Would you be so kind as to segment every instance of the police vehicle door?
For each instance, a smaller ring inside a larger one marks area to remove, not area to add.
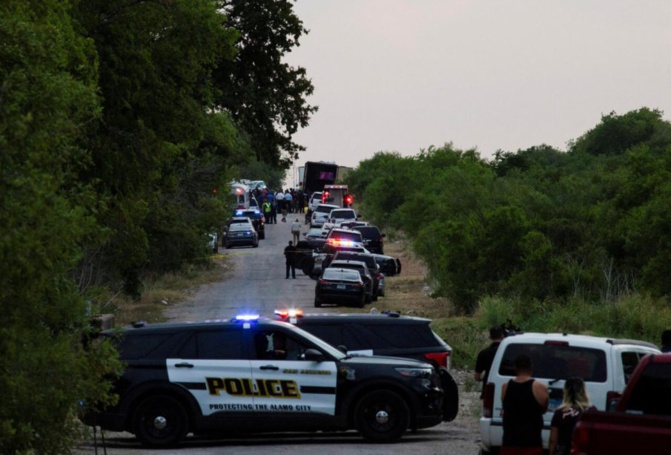
[[[254,399],[255,412],[268,413],[280,412],[285,413],[313,413],[331,415],[335,415],[336,382],[337,378],[335,361],[329,360],[320,362],[301,360],[301,354],[309,347],[305,341],[277,329],[267,329],[254,332],[254,342],[256,359],[251,361],[252,376],[257,390]]]
[[[219,328],[213,327],[212,330],[198,331],[191,338],[181,353],[181,358],[168,358],[166,364],[169,380],[186,388],[198,403],[203,416],[211,416],[215,414],[237,414],[236,421],[241,424],[245,421],[251,422],[253,418],[252,378],[250,362],[243,348],[242,330],[238,327]]]

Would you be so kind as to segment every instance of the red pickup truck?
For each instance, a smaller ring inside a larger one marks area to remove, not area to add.
[[[671,354],[651,354],[643,358],[634,371],[614,411],[587,411],[579,420],[573,433],[572,455],[623,454],[668,455],[671,451]]]

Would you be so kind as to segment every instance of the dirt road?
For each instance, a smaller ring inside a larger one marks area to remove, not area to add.
[[[188,321],[227,318],[246,310],[270,316],[276,308],[296,307],[315,312],[319,311],[313,304],[315,282],[298,270],[295,279],[285,279],[285,270],[283,249],[292,238],[289,227],[292,217],[288,217],[287,222],[274,225],[266,225],[266,240],[261,240],[259,248],[241,247],[220,251],[231,258],[227,261],[228,269],[221,281],[203,286],[193,292],[192,298],[168,308],[164,314],[170,321]],[[405,435],[401,442],[389,445],[365,444],[356,432],[264,435],[210,439],[190,437],[176,450],[160,453],[200,454],[217,454],[225,451],[240,454],[270,453],[355,454],[359,455],[376,454],[405,454],[411,452],[430,454],[476,455],[479,451],[479,439],[477,420],[479,401],[477,392],[465,392],[463,385],[470,372],[452,371],[461,388],[459,415],[455,421]],[[106,434],[106,453],[110,455],[131,455],[157,452],[143,449],[131,435],[124,433]],[[93,453],[94,448],[91,440],[79,449],[76,453]]]

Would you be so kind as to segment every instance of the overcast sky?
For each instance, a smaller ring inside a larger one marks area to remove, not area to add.
[[[415,155],[422,149],[451,142],[459,149],[475,148],[487,159],[497,150],[514,151],[545,143],[564,151],[567,143],[598,124],[602,115],[614,111],[619,114],[644,107],[661,109],[667,121],[671,115],[671,0],[297,0],[293,10],[310,31],[286,60],[292,65],[305,67],[316,89],[309,102],[320,107],[308,126],[295,136],[296,141],[308,148],[297,162],[326,160],[350,167],[380,151],[397,151],[404,155]]]

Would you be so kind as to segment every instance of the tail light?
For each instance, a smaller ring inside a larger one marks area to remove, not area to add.
[[[449,369],[449,361],[450,351],[445,352],[427,353],[423,355],[429,362],[434,363],[443,368]]]
[[[482,404],[482,413],[483,417],[488,418],[492,418],[493,416],[494,400],[495,384],[490,382],[485,385]]]
[[[319,285],[317,286],[322,286],[328,283],[327,282],[327,281],[323,279],[319,279],[317,283]]]
[[[571,451],[571,455],[578,455],[582,454],[587,453],[588,446],[589,442],[589,428],[584,424],[579,423],[574,429],[572,438]]]

